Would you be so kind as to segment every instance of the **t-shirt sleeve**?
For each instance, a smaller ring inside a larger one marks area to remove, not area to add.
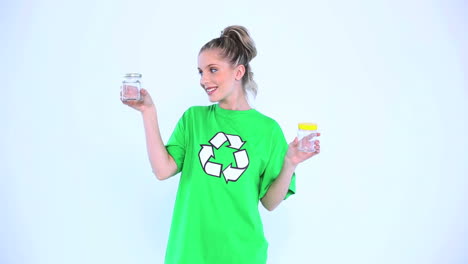
[[[177,173],[179,173],[183,168],[186,150],[186,125],[188,112],[187,110],[179,120],[173,132],[166,145],[166,148],[168,152],[173,158],[177,166]]]
[[[262,199],[267,192],[269,188],[274,181],[279,175],[283,166],[284,158],[288,148],[288,144],[280,127],[277,123],[276,125],[272,130],[269,157],[265,170],[261,177],[260,192],[259,198]],[[295,193],[296,189],[296,179],[295,173],[293,173],[288,191],[284,199],[286,199],[291,195]]]

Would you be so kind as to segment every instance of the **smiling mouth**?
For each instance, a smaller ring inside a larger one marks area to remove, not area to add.
[[[205,89],[208,95],[210,95],[214,93],[217,89],[217,87],[210,87]]]

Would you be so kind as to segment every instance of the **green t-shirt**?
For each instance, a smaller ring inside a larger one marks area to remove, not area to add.
[[[173,215],[172,223],[167,247],[165,264],[266,264],[268,243],[265,238],[259,211],[259,201],[266,193],[270,185],[280,173],[287,148],[287,143],[280,127],[277,122],[253,109],[244,111],[227,110],[215,105],[190,107],[179,121],[166,147],[169,153],[174,159],[181,174]],[[294,174],[286,198],[295,192],[295,176]]]

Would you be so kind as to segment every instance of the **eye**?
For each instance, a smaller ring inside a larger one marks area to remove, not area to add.
[[[199,75],[202,75],[202,70],[198,70]]]
[[[217,72],[219,70],[215,68],[210,68],[210,72],[213,73]]]

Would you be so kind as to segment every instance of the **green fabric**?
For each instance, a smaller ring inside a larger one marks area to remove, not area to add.
[[[253,109],[245,111],[237,111],[222,109],[217,104],[203,107],[199,106],[188,109],[179,121],[166,147],[169,153],[174,159],[181,174],[166,254],[165,264],[266,264],[268,243],[265,238],[259,211],[259,201],[266,193],[270,185],[280,173],[287,148],[287,143],[280,127],[277,122]],[[295,174],[293,177],[286,198],[295,192]]]

